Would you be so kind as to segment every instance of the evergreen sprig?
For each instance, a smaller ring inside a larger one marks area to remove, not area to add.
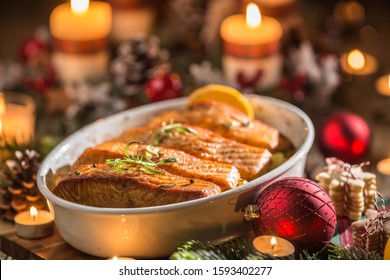
[[[121,158],[111,159],[106,160],[106,165],[112,165],[115,170],[121,172],[127,171],[129,168],[123,165],[130,164],[136,164],[141,165],[143,169],[153,174],[164,174],[164,172],[154,169],[154,168],[167,163],[178,162],[178,158],[167,158],[163,160],[156,162],[153,161],[144,155],[145,154],[138,153],[136,157],[131,157],[129,153],[129,149],[131,145],[136,144],[142,144],[139,142],[130,142],[125,149],[125,157]],[[147,148],[146,147],[146,153],[153,155],[158,156],[160,155]]]
[[[204,242],[192,240],[185,243],[178,247],[178,250],[170,256],[170,260],[378,260],[383,258],[378,254],[354,247],[346,248],[330,243],[323,252],[311,253],[305,250],[290,256],[284,257],[274,257],[270,255],[261,253],[253,249],[251,240],[244,237],[240,237],[216,245],[209,242]]]

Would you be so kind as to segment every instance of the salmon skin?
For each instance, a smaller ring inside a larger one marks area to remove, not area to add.
[[[119,208],[130,208],[156,206],[181,202],[211,196],[220,193],[220,188],[213,183],[197,179],[190,179],[168,173],[161,169],[162,174],[153,174],[147,171],[137,164],[130,164],[126,166],[128,170],[120,172],[105,164],[90,164],[78,166],[68,175],[63,177],[59,183],[53,191],[54,194],[66,200],[77,203],[96,207]]]
[[[167,122],[171,119],[175,119],[175,122],[184,123],[208,129],[226,138],[242,143],[257,147],[262,147],[272,151],[278,149],[280,138],[279,131],[276,129],[256,119],[252,120],[245,114],[235,108],[223,103],[208,100],[206,101],[200,101],[190,105],[189,107],[181,111],[171,111],[165,112],[156,117],[151,121],[151,125],[157,125],[163,122]]]
[[[224,191],[237,187],[240,179],[240,175],[236,167],[229,164],[214,162],[197,158],[184,152],[172,149],[157,146],[150,147],[136,143],[129,145],[125,143],[117,142],[107,142],[92,148],[87,149],[76,161],[73,166],[76,167],[80,165],[105,163],[107,159],[124,158],[126,149],[130,157],[135,157],[138,155],[146,156],[154,162],[158,162],[170,158],[176,158],[179,162],[173,162],[160,165],[159,167],[170,173],[184,177],[191,178],[195,178],[211,182],[217,185]]]
[[[267,149],[251,146],[231,140],[225,138],[209,130],[194,126],[174,123],[169,125],[172,127],[176,126],[182,129],[172,129],[167,132],[166,126],[142,127],[133,128],[126,131],[113,140],[126,143],[133,141],[138,141],[147,144],[152,144],[160,146],[183,151],[196,157],[212,161],[220,162],[234,165],[238,170],[242,179],[248,180],[252,180],[258,177],[268,171],[271,161],[271,154]],[[197,133],[186,132],[185,130],[196,132]]]

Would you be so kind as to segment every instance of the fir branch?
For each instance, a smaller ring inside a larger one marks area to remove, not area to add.
[[[119,172],[123,172],[128,170],[129,168],[123,165],[132,164],[136,164],[141,165],[143,169],[150,173],[155,174],[164,174],[164,172],[157,170],[153,168],[167,163],[178,162],[178,158],[169,158],[156,162],[153,161],[144,155],[139,153],[136,157],[131,157],[129,151],[130,146],[134,144],[140,144],[140,142],[130,142],[125,149],[125,156],[122,158],[110,159],[106,160],[106,165],[112,165],[115,170]],[[157,155],[147,147],[146,152],[153,155]]]
[[[240,237],[235,239],[227,241],[223,243],[215,245],[208,242],[204,242],[191,240],[181,245],[176,252],[169,256],[171,260],[251,260],[378,260],[383,258],[378,254],[354,247],[344,248],[334,244],[329,244],[324,252],[310,253],[306,250],[300,252],[286,257],[276,257],[266,254],[261,253],[253,249],[251,240],[244,237]]]
[[[345,248],[341,247],[334,244],[330,244],[327,248],[328,252],[328,259],[331,260],[381,260],[384,258],[380,254],[352,246],[353,247]]]
[[[178,131],[182,133],[186,133],[197,134],[197,131],[191,128],[184,127],[182,124],[178,123],[174,123],[174,119],[170,119],[170,124],[166,124],[165,122],[162,123],[162,127],[161,128],[158,132],[155,139],[153,144],[156,146],[159,145],[163,138],[167,136],[170,138],[173,138],[173,132],[174,130]]]

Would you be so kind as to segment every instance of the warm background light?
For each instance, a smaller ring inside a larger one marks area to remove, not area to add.
[[[4,94],[0,92],[0,135],[2,132],[2,116],[4,115],[5,111],[6,107],[5,109],[5,103]]]
[[[377,167],[378,172],[385,175],[390,175],[390,158],[386,158],[378,162]]]
[[[365,65],[365,60],[364,56],[360,50],[354,49],[348,54],[347,59],[348,64],[351,68],[356,69],[362,69]]]
[[[73,13],[79,14],[83,13],[87,11],[89,7],[89,0],[71,0],[71,8]]]
[[[377,92],[381,94],[381,95],[388,96],[386,97],[390,96],[390,75],[388,74],[383,76],[382,76],[377,79],[376,82],[376,88]]]
[[[256,4],[252,3],[250,3],[247,5],[246,12],[246,19],[247,25],[253,28],[254,28],[258,27],[261,23],[261,16],[260,11]]]

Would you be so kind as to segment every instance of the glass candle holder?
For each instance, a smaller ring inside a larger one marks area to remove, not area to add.
[[[35,129],[35,122],[36,106],[34,100],[26,94],[14,92],[7,92],[3,93],[0,93],[0,147],[4,148],[8,146],[24,146],[28,145],[34,141]]]

